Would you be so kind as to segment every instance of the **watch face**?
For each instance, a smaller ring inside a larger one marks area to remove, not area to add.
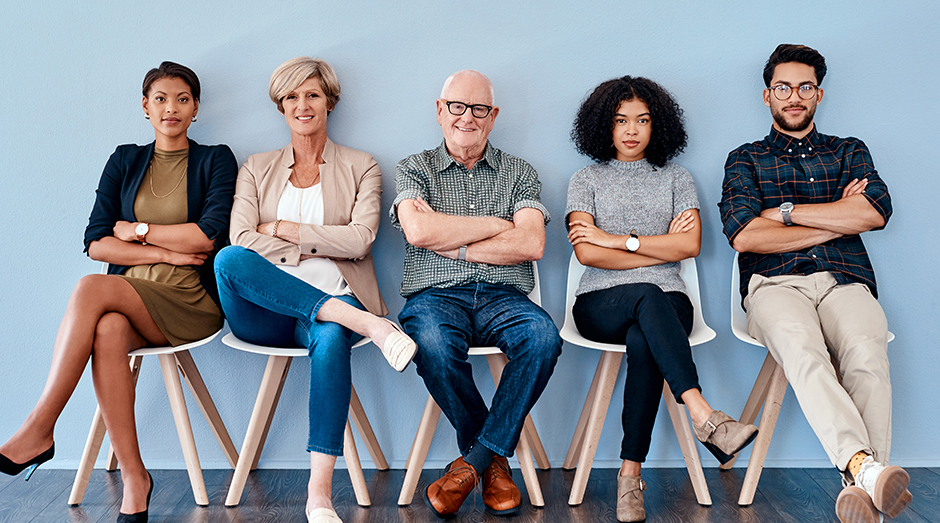
[[[638,249],[639,247],[639,242],[638,238],[634,237],[629,237],[626,242],[626,246],[629,251],[634,251]]]
[[[779,208],[782,211],[791,211],[795,205],[791,202],[786,202],[782,204],[781,204]]]
[[[149,226],[145,223],[139,223],[136,227],[134,232],[138,235],[146,235],[149,231]]]

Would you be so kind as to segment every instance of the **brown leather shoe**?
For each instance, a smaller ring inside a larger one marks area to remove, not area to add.
[[[463,457],[459,457],[449,465],[448,470],[441,478],[431,484],[424,493],[424,497],[427,504],[436,515],[441,518],[448,518],[456,514],[463,503],[473,490],[478,480],[478,476],[473,467],[464,461]]]
[[[735,454],[752,442],[758,433],[758,429],[752,425],[739,422],[719,410],[713,410],[703,425],[694,427],[696,438],[723,464],[731,460]]]
[[[496,455],[484,472],[482,480],[483,484],[483,499],[487,512],[500,516],[509,516],[517,513],[521,504],[521,494],[511,477],[511,471],[506,457]]]

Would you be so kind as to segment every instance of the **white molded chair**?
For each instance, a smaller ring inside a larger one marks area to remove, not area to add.
[[[751,424],[756,420],[757,414],[763,406],[758,435],[754,442],[747,470],[738,502],[739,505],[750,505],[753,501],[771,439],[786,391],[788,383],[783,370],[768,351],[751,392],[740,417],[740,422]],[[764,348],[762,344],[750,335],[747,328],[746,314],[741,304],[740,285],[740,273],[738,263],[739,253],[735,252],[732,264],[731,295],[731,330],[738,339],[752,345]],[[737,457],[719,467],[726,470],[732,468]],[[888,332],[887,339],[888,343],[894,339],[894,333]],[[833,359],[833,364],[838,373],[838,363]]]
[[[147,347],[130,352],[130,367],[136,384],[143,356],[158,355],[170,404],[184,456],[195,500],[198,505],[206,506],[209,502],[180,379],[182,374],[196,402],[207,421],[229,464],[234,468],[238,459],[238,454],[212,399],[189,351],[194,348],[207,344],[219,335],[221,330],[204,339],[174,347]],[[97,407],[68,501],[69,505],[75,506],[82,502],[86,489],[106,431],[100,407]],[[110,447],[104,468],[109,471],[115,471],[119,462]],[[101,273],[106,275],[108,264],[102,264]]]
[[[429,395],[417,432],[406,463],[406,472],[398,502],[400,506],[409,505],[412,501],[422,469],[442,411],[433,398]],[[530,415],[527,415],[519,441],[515,450],[531,504],[539,507],[544,506],[544,500],[530,453],[534,454],[535,462],[542,470],[547,470],[551,467]],[[498,386],[503,369],[509,360],[498,347],[470,347],[468,352],[470,356],[486,355],[495,384]],[[540,286],[537,265],[533,262],[535,286],[528,296],[536,305],[540,305]]]
[[[601,356],[563,466],[567,470],[577,467],[569,499],[569,505],[579,505],[582,501],[622,359],[626,351],[626,346],[596,342],[584,338],[579,332],[575,324],[572,311],[575,300],[575,293],[585,268],[572,251],[568,272],[565,322],[560,332],[562,340],[583,347],[602,351]],[[663,397],[674,427],[698,503],[702,505],[711,505],[711,499],[705,480],[695,438],[691,430],[685,407],[677,403],[668,386],[664,381]],[[706,325],[703,318],[696,265],[693,258],[681,261],[681,276],[687,285],[694,310],[693,328],[688,340],[693,347],[714,339],[717,334]]]
[[[239,504],[249,472],[256,469],[293,357],[308,357],[308,349],[271,347],[252,344],[239,339],[233,333],[227,333],[222,340],[224,344],[237,350],[269,356],[245,437],[224,505],[231,507]],[[389,466],[379,445],[354,387],[352,387],[349,414],[356,426],[378,470],[387,470]],[[358,504],[369,507],[371,503],[349,420],[347,420],[344,438],[344,457]],[[352,346],[357,348],[372,342],[369,338],[364,338]]]

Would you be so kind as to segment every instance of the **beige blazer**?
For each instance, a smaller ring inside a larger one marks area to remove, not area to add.
[[[303,253],[332,258],[355,296],[371,313],[381,316],[389,314],[378,288],[371,250],[380,222],[382,181],[380,168],[370,154],[334,144],[328,138],[323,153],[324,164],[319,165],[324,205],[324,226],[300,224],[300,245],[258,233],[256,229],[258,224],[275,221],[278,203],[291,173],[294,162],[292,146],[250,156],[238,172],[230,229],[230,243],[254,250],[275,264],[297,266]]]

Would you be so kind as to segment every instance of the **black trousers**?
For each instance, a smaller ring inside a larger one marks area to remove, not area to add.
[[[599,342],[626,345],[627,372],[624,390],[624,407],[622,417],[624,434],[620,459],[643,462],[647,456],[664,380],[668,383],[678,402],[682,393],[693,388],[701,390],[688,339],[693,324],[693,307],[688,297],[682,292],[663,292],[656,284],[638,283],[623,285],[583,294],[577,297],[573,310],[573,316],[579,331],[585,338]]]

